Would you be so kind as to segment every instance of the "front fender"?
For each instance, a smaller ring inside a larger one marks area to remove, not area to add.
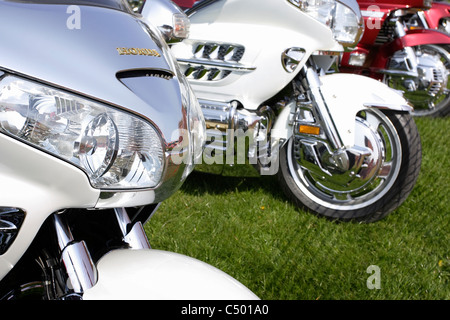
[[[402,93],[392,89],[381,82],[365,76],[350,74],[333,74],[320,77],[322,83],[321,87],[321,91],[337,130],[345,147],[350,147],[354,145],[355,117],[358,112],[365,109],[375,108],[393,110],[401,112],[409,112],[413,109],[403,97]]]
[[[98,275],[98,281],[95,286],[85,291],[83,298],[87,300],[196,300],[255,300],[259,298],[238,281],[225,273],[199,260],[175,253],[150,249],[148,250],[115,250],[102,257],[97,265]]]
[[[352,74],[339,73],[320,77],[321,83],[320,89],[331,116],[342,141],[345,147],[349,147],[354,145],[354,139],[355,117],[359,111],[370,108],[375,108],[393,110],[400,112],[411,112],[413,109],[409,103],[403,98],[403,94],[399,91],[393,90],[383,83],[374,79],[364,76]],[[289,123],[290,115],[296,113],[296,103],[292,102],[286,106],[279,115],[271,132],[273,138],[283,140],[287,140],[293,135],[293,128]]]

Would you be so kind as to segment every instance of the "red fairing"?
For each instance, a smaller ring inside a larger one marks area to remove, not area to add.
[[[423,29],[418,29],[416,30],[411,30],[407,31],[405,36],[397,39],[380,47],[377,53],[377,58],[372,62],[371,68],[376,69],[381,69],[385,68],[390,58],[396,51],[401,50],[407,47],[411,47],[420,45],[433,44],[450,44],[450,38],[445,34],[431,30]]]
[[[446,3],[433,2],[431,9],[427,10],[425,13],[426,18],[429,28],[434,29],[438,29],[440,20],[446,17],[450,17],[450,4]]]
[[[390,8],[388,9],[394,10],[413,7],[418,8],[423,8],[423,0],[412,0],[408,1],[402,0],[391,0],[387,1],[373,0],[357,0],[361,10],[365,10],[367,7],[375,5],[383,9]]]
[[[173,0],[174,3],[183,8],[191,8],[194,4],[197,1],[195,0]]]
[[[392,11],[408,8],[419,8],[426,9],[423,5],[424,0],[412,0],[408,1],[402,0],[391,0],[387,1],[375,0],[357,0],[364,18],[365,27],[365,31],[359,45],[363,47],[367,44],[368,46],[372,46],[379,33],[380,30],[385,20]]]

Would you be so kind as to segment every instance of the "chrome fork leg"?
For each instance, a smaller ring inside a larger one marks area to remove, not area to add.
[[[322,128],[325,132],[333,149],[336,150],[343,148],[343,144],[338,132],[335,126],[321,92],[321,83],[316,71],[311,67],[305,67],[305,77],[316,106],[316,110],[320,119]]]
[[[91,288],[97,283],[97,271],[84,241],[75,242],[72,234],[63,217],[58,214],[54,214],[54,224],[57,236],[58,244],[61,251],[61,260],[66,269],[73,291],[80,294],[84,292],[84,290]]]
[[[130,245],[130,249],[150,249],[150,245],[141,222],[140,221],[134,224],[130,230],[129,228],[131,224],[131,221],[125,208],[114,208],[116,218],[123,235],[123,241]]]

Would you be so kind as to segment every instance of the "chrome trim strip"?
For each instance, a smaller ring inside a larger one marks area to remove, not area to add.
[[[213,61],[197,59],[177,59],[178,63],[182,64],[215,67],[226,70],[235,71],[250,72],[256,70],[256,67],[253,66],[249,66],[238,63],[230,63],[217,61]]]

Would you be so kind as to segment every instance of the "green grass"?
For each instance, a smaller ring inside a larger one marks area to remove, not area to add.
[[[449,199],[450,163],[450,119],[420,119],[416,119],[421,135],[423,147],[423,159],[420,177],[413,191],[403,205],[384,219],[373,224],[335,223],[299,210],[292,205],[280,190],[274,177],[248,178],[225,177],[194,172],[179,191],[172,197],[164,202],[145,228],[153,248],[178,252],[206,262],[230,274],[248,287],[262,299],[325,299],[361,299],[366,300],[381,299],[402,300],[423,299],[450,299],[450,203]],[[371,275],[365,270],[372,265],[379,266],[381,273],[381,289],[368,289],[366,282]]]

